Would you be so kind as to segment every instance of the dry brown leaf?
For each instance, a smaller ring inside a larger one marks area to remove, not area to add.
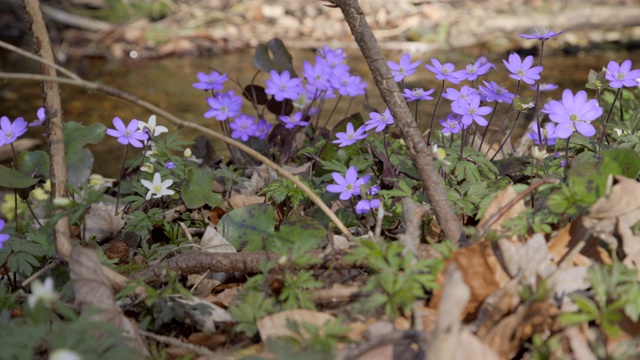
[[[235,321],[229,313],[223,308],[209,302],[193,296],[192,300],[188,300],[180,296],[173,296],[167,302],[167,306],[181,306],[184,311],[176,311],[176,319],[185,323],[191,325],[199,331],[209,333],[218,330],[219,324],[235,323]]]
[[[238,195],[234,195],[229,198],[229,203],[233,209],[237,209],[251,204],[265,203],[265,196],[255,196],[240,194]]]
[[[286,336],[298,337],[299,335],[292,332],[287,326],[287,321],[292,321],[301,323],[304,322],[315,325],[317,328],[322,329],[327,321],[333,321],[335,317],[326,313],[316,311],[301,309],[295,309],[291,310],[287,310],[264,317],[258,320],[256,324],[260,334],[261,339],[264,343],[269,338],[281,337]]]
[[[215,294],[211,294],[204,299],[215,304],[222,307],[227,308],[233,303],[236,298],[242,291],[242,286],[236,286],[227,288],[219,293]]]
[[[499,359],[498,355],[484,344],[474,335],[462,327],[460,320],[464,313],[467,303],[471,298],[472,292],[465,282],[462,272],[458,270],[456,263],[450,263],[446,269],[445,282],[438,308],[436,325],[427,342],[426,354],[431,359],[466,360],[470,359],[489,360]]]
[[[481,227],[490,219],[512,200],[517,197],[517,194],[511,185],[509,185],[504,189],[497,192],[494,198],[488,206],[483,216],[477,227]],[[499,230],[503,222],[517,216],[521,213],[526,210],[523,200],[519,201],[495,221],[491,225],[488,229],[495,230]]]
[[[571,230],[572,224],[568,224],[561,229],[548,243],[548,250],[553,264],[557,265],[560,260],[568,253],[578,240],[572,241]],[[575,266],[589,266],[592,264],[592,260],[581,253],[575,257],[566,265]],[[582,251],[587,251],[586,247]]]
[[[575,266],[571,267],[562,267],[548,279],[548,287],[554,291],[554,298],[559,304],[562,311],[567,312],[577,311],[578,309],[569,296],[575,292],[585,290],[591,287],[591,285],[587,280],[588,266]]]
[[[224,214],[226,214],[225,210],[218,206],[217,206],[210,210],[209,215],[209,219],[213,225],[217,225],[220,220]]]
[[[228,278],[228,274],[224,272],[220,272],[216,273],[198,274],[187,275],[188,280],[187,285],[190,286],[197,284],[196,288],[192,290],[193,295],[202,298],[209,296],[214,288],[223,283]],[[212,226],[208,226],[204,233],[200,244],[203,251],[214,253],[235,253],[236,249]]]
[[[237,193],[247,195],[255,195],[261,191],[266,185],[278,177],[277,173],[273,170],[265,165],[263,165],[253,168],[253,173],[249,181],[244,182],[234,189],[234,193]],[[310,161],[300,166],[283,165],[283,169],[295,175],[304,173],[309,171],[311,165]]]
[[[458,250],[453,253],[448,263],[454,262],[463,276],[466,283],[471,288],[471,297],[463,313],[463,317],[476,311],[478,307],[484,300],[488,296],[506,284],[511,279],[504,270],[494,254],[490,243],[486,242],[479,242]],[[440,300],[441,291],[437,290],[429,305],[433,308],[437,307]],[[442,286],[443,280],[441,273],[438,277],[438,284]]]
[[[591,349],[589,345],[587,337],[581,333],[578,327],[573,326],[568,328],[564,330],[564,335],[567,337],[569,345],[572,351],[574,359],[587,360],[596,360],[597,358]]]
[[[547,244],[544,235],[538,233],[529,238],[525,244],[512,242],[503,238],[497,240],[497,248],[496,255],[503,265],[507,272],[512,277],[518,277],[522,284],[535,288],[537,276],[548,277],[555,269],[551,264],[551,258],[548,252]]]
[[[83,232],[85,241],[94,241],[98,243],[102,242],[104,240],[112,238],[123,228],[125,223],[124,220],[114,215],[115,206],[102,203],[95,203],[90,206],[85,218]]]
[[[98,308],[101,312],[93,316],[94,319],[108,322],[117,327],[123,330],[126,335],[131,339],[131,346],[136,349],[142,354],[148,356],[146,348],[137,330],[137,326],[125,316],[115,302],[113,291],[106,277],[102,271],[102,267],[99,262],[96,250],[91,248],[76,246],[71,251],[69,262],[70,276],[74,292],[76,305],[83,311],[89,307]]]
[[[538,333],[542,334],[557,330],[556,327],[555,319],[559,312],[558,308],[550,302],[534,302],[529,305],[521,307],[514,313],[501,320],[497,325],[492,327],[484,336],[480,337],[484,343],[500,355],[501,359],[511,359],[522,346],[523,342],[530,338],[534,333]]]

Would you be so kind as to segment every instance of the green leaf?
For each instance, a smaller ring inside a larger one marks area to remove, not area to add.
[[[2,165],[0,165],[0,187],[12,188],[17,189],[26,188],[36,184],[39,180],[27,176],[18,171],[9,168]]]
[[[17,167],[18,171],[28,176],[40,176],[44,178],[49,178],[50,174],[50,166],[49,155],[44,151],[39,150],[30,152],[26,151],[21,152],[18,156]]]
[[[275,210],[268,204],[252,204],[241,208],[232,210],[224,215],[218,224],[219,231],[236,249],[244,251],[263,251],[266,243],[267,249],[271,250],[277,247],[289,247],[293,244],[300,243],[303,247],[316,248],[325,244],[327,235],[325,227],[313,218],[301,216],[289,216],[280,224],[279,231],[275,231]]]
[[[67,165],[67,175],[69,183],[79,186],[87,182],[92,172],[94,161],[94,156],[87,148],[81,147],[69,152],[68,150],[66,159]]]
[[[218,228],[223,237],[228,241],[239,251],[256,251],[263,250],[263,244],[273,236],[275,224],[275,211],[269,204],[252,204],[241,208],[232,210],[224,215],[220,220],[218,224]]]
[[[181,194],[186,207],[190,209],[200,208],[206,204],[212,207],[221,206],[223,202],[220,194],[213,192],[212,187],[214,180],[214,175],[212,171],[207,169],[201,169],[189,168],[186,172],[186,182],[182,189]]]
[[[97,144],[103,140],[106,132],[106,126],[101,123],[94,123],[87,126],[74,122],[66,122],[64,126],[65,146],[67,167],[68,181],[73,184],[79,186],[86,182],[91,174],[93,167],[94,158],[92,153],[87,149],[83,147],[88,144]]]
[[[292,77],[297,77],[292,65],[292,56],[282,41],[277,38],[273,38],[266,44],[261,44],[257,46],[254,57],[254,66],[260,70],[268,73],[273,70],[275,70],[279,73],[284,71],[288,71]]]
[[[291,244],[303,242],[311,248],[315,248],[323,246],[327,240],[327,231],[325,227],[316,220],[312,218],[304,216],[294,216],[296,215],[287,217],[281,224],[279,231],[275,233],[275,237],[280,241]]]

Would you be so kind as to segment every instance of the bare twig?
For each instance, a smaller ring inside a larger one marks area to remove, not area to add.
[[[458,243],[462,241],[464,236],[460,222],[454,211],[441,178],[435,166],[430,152],[414,120],[403,96],[389,69],[374,35],[359,5],[357,0],[325,0],[340,8],[363,55],[369,67],[381,95],[397,122],[412,157],[417,170],[423,182],[423,186],[446,238]]]
[[[32,80],[43,81],[47,80],[70,85],[77,86],[92,90],[97,90],[109,95],[129,101],[154,113],[165,118],[178,126],[194,129],[226,143],[246,153],[258,161],[263,163],[274,170],[280,175],[290,180],[308,196],[310,200],[322,210],[331,220],[347,239],[351,239],[351,234],[347,228],[342,222],[320,198],[305,184],[296,176],[287,171],[260,153],[249,147],[223,134],[219,133],[204,126],[183,120],[163,109],[156,106],[133,95],[115,88],[98,83],[84,80],[57,78],[33,74],[10,73],[0,72],[0,78],[7,79]]]

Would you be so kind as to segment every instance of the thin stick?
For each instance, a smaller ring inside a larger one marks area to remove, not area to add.
[[[0,78],[9,79],[31,80],[44,81],[55,81],[59,83],[81,87],[92,90],[100,91],[109,95],[129,101],[154,113],[165,118],[178,126],[190,128],[233,146],[246,153],[258,161],[266,165],[274,170],[282,176],[290,180],[308,196],[312,202],[319,207],[348,239],[351,239],[351,234],[347,228],[342,222],[321,199],[298,178],[255,150],[223,134],[219,133],[204,126],[185,121],[179,118],[165,110],[124,91],[95,82],[83,80],[64,79],[32,74],[0,72]]]

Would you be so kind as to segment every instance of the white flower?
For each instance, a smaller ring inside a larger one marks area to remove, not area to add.
[[[157,159],[153,156],[158,154],[158,149],[156,145],[152,142],[151,145],[150,150],[145,151],[144,154],[144,155],[150,159],[147,160],[151,163],[154,163]]]
[[[76,352],[72,350],[64,348],[59,348],[61,349],[57,349],[49,354],[49,360],[82,360],[82,356]]]
[[[150,131],[149,132],[150,137],[154,137],[159,135],[165,132],[168,132],[168,128],[167,128],[163,126],[158,126],[156,122],[156,115],[151,115],[149,118],[148,123],[146,123],[142,121],[138,121],[138,126],[139,130],[144,132],[145,127],[146,128]]]
[[[549,155],[546,150],[539,151],[538,146],[533,146],[532,149],[532,157],[537,160],[540,161],[541,161]]]
[[[154,175],[153,182],[146,180],[141,180],[142,185],[149,189],[149,191],[146,196],[147,201],[152,197],[157,198],[161,197],[165,195],[170,195],[174,194],[174,190],[170,190],[167,188],[173,184],[173,180],[169,179],[169,180],[162,181],[160,173],[156,172]]]
[[[49,307],[52,302],[57,298],[57,293],[55,292],[53,278],[47,277],[45,280],[44,285],[40,280],[36,279],[33,283],[31,287],[31,294],[27,297],[28,304],[30,308],[34,308],[38,302],[38,301],[42,301],[45,306]]]
[[[155,172],[153,165],[150,163],[146,163],[142,166],[141,166],[140,170],[146,172],[151,173],[151,174]]]

